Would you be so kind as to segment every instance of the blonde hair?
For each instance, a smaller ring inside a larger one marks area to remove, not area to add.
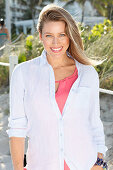
[[[70,40],[70,44],[68,50],[67,50],[71,55],[74,58],[81,63],[87,65],[97,65],[97,62],[94,60],[92,60],[86,56],[85,52],[84,54],[84,49],[82,40],[80,35],[80,31],[79,30],[76,22],[73,18],[66,10],[61,7],[58,6],[54,4],[50,4],[46,6],[42,9],[42,10],[39,16],[37,27],[37,29],[41,34],[43,29],[44,23],[51,21],[64,21],[66,25],[66,33]]]

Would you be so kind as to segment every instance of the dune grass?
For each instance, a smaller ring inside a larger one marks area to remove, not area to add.
[[[86,50],[86,54],[91,58],[93,59],[102,60],[106,59],[102,64],[95,67],[95,68],[99,74],[100,82],[100,87],[103,88],[109,89],[113,90],[113,30],[111,31],[106,35],[103,35],[102,37],[98,39],[90,45],[88,49]]]

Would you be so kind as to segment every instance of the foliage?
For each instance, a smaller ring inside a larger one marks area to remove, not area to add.
[[[39,38],[37,34],[36,34],[33,36],[31,35],[27,37],[24,41],[23,48],[20,49],[19,54],[19,63],[29,60],[36,57],[40,56],[43,50],[44,49],[42,44],[40,40],[39,42]]]
[[[14,23],[12,23],[11,26],[11,39],[12,41],[16,39],[18,36],[16,33],[16,27]]]
[[[83,40],[84,46],[85,51],[87,56],[92,59],[101,61],[103,60],[102,64],[95,66],[95,68],[99,74],[100,82],[100,87],[103,88],[109,89],[113,90],[113,44],[113,33],[112,22],[109,20],[104,20],[104,22],[99,24],[96,24],[91,30],[90,27],[84,27],[83,25],[79,23],[79,27],[81,31],[81,35]]]
[[[113,45],[112,47],[113,41],[113,28],[110,32],[104,35],[99,38],[94,42],[90,43],[90,45],[88,49],[87,47],[86,53],[90,58],[100,60],[104,60],[105,58],[105,61],[101,64],[96,66],[95,68],[99,74],[100,82],[100,87],[103,88],[109,89],[113,90]]]
[[[81,32],[81,36],[83,40],[84,44],[84,48],[86,49],[95,41],[104,35],[108,34],[110,30],[111,32],[112,28],[112,22],[110,20],[106,20],[106,18],[103,23],[97,24],[90,30],[92,31],[89,31],[89,27],[84,27],[81,25],[79,25]]]
[[[90,0],[91,3],[93,7],[97,10],[98,14],[96,15],[100,15],[106,17],[111,20],[113,20],[113,0],[99,0],[101,1],[97,0]],[[84,4],[86,0],[77,0],[77,2],[81,3],[84,7]]]
[[[94,7],[95,8],[96,8],[99,14],[106,17],[111,20],[113,19],[113,0],[101,0],[103,1],[95,0],[91,0],[92,4]]]
[[[32,42],[34,38],[31,34],[30,37],[29,35],[26,39],[26,49],[28,50],[32,50]]]
[[[21,54],[20,52],[18,59],[18,63],[25,62],[26,60],[26,55],[23,51]]]
[[[26,44],[25,48],[26,60],[28,60],[36,57],[41,55],[43,49],[43,45],[42,44],[40,40],[39,42],[39,38],[37,34],[33,35],[35,36],[31,36],[31,35],[26,38]]]
[[[5,18],[5,0],[0,0],[0,18],[6,19]]]
[[[8,66],[4,66],[0,65],[0,88],[3,86],[7,86],[9,83],[9,67]],[[8,63],[8,59],[9,60],[7,57],[3,58],[5,57],[0,57],[0,62]]]
[[[0,87],[3,86],[7,86],[9,83],[9,68],[8,67],[0,66]]]
[[[93,42],[104,34],[107,34],[110,30],[111,32],[112,26],[112,24],[110,20],[104,20],[104,23],[96,24],[91,31],[91,33],[89,34],[88,41],[89,39],[92,43]]]
[[[40,42],[39,38],[37,34],[35,34],[35,38],[33,42],[32,49],[32,57],[35,57],[40,56],[44,48],[41,41]]]

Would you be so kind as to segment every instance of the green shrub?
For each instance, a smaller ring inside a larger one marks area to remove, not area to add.
[[[81,36],[83,40],[84,44],[84,48],[87,49],[90,45],[90,44],[94,42],[98,39],[102,37],[101,36],[108,34],[111,30],[112,32],[112,22],[110,20],[106,20],[106,18],[103,23],[97,24],[89,31],[89,27],[86,27],[80,26],[81,32]]]
[[[112,27],[112,24],[110,20],[104,20],[104,22],[100,24],[96,24],[91,31],[91,33],[89,35],[88,40],[91,40],[89,41],[93,42],[104,34],[110,33],[108,32],[111,31]]]
[[[35,37],[33,41],[32,48],[32,57],[34,58],[40,56],[44,48],[41,41],[40,42],[39,38],[37,34],[33,36],[35,36]]]
[[[19,62],[21,62],[32,59],[33,58],[40,56],[43,50],[44,49],[42,44],[40,40],[39,39],[38,34],[33,35],[35,36],[31,36],[31,35],[26,38],[25,40],[25,44],[24,51],[22,52],[20,52],[19,57],[19,59],[20,57]]]
[[[34,38],[31,34],[30,37],[29,35],[26,39],[26,49],[28,50],[32,50],[32,42]]]
[[[18,59],[18,63],[25,62],[26,60],[26,54],[23,52],[24,53],[20,53]]]
[[[5,66],[0,66],[0,87],[5,86],[7,86],[9,83],[9,67]]]

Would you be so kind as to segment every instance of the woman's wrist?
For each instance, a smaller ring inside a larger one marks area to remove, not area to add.
[[[97,157],[97,160],[95,164],[93,165],[97,165],[100,166],[104,169],[107,170],[108,168],[107,162],[106,162],[101,158]]]
[[[98,152],[97,158],[104,159],[104,157],[103,153],[100,153]]]

